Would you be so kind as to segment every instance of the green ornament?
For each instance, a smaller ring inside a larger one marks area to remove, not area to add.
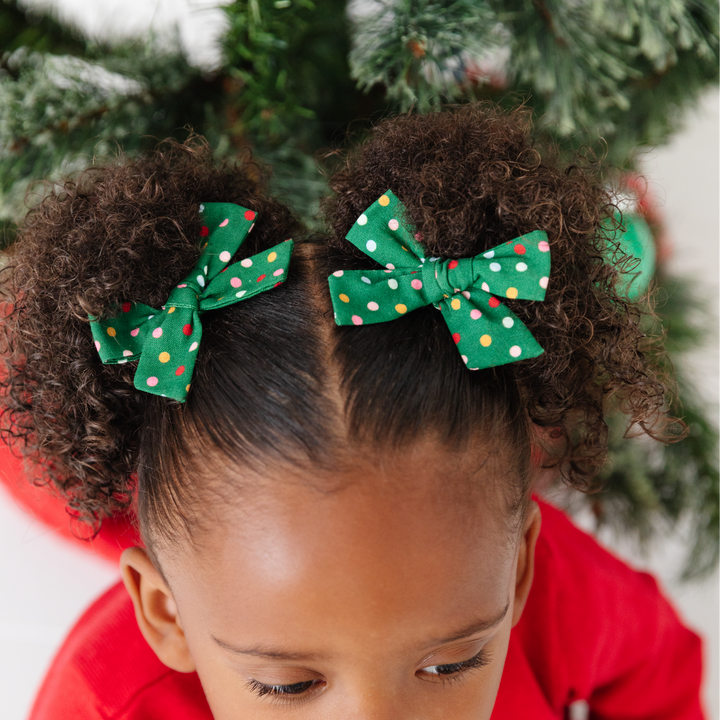
[[[203,224],[201,231],[202,255],[188,276],[174,287],[164,307],[156,309],[140,303],[124,302],[116,316],[100,321],[89,318],[96,348],[104,364],[119,364],[139,360],[133,382],[137,389],[184,402],[189,391],[196,358],[202,335],[201,317],[203,313],[245,300],[275,287],[286,280],[293,244],[291,239],[233,265],[228,264],[253,227],[256,216],[254,211],[229,203],[206,203],[200,207]]]
[[[544,301],[550,273],[550,248],[545,231],[535,231],[516,238],[472,258],[459,259],[427,258],[411,227],[405,220],[406,209],[389,189],[360,216],[346,236],[350,242],[385,268],[384,270],[337,271],[328,278],[337,325],[359,325],[394,320],[409,312],[431,304],[441,311],[465,364],[472,370],[487,368],[538,356],[544,351],[523,323],[499,298]]]

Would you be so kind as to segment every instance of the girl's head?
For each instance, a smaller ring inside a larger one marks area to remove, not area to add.
[[[122,570],[144,635],[163,662],[179,671],[197,670],[216,718],[486,718],[497,693],[511,627],[518,621],[530,588],[539,515],[529,493],[550,465],[578,487],[586,485],[605,453],[604,411],[610,398],[638,424],[657,421],[664,391],[642,353],[638,309],[615,292],[619,274],[631,261],[616,254],[612,263],[601,227],[613,211],[606,191],[587,169],[564,169],[532,148],[527,114],[469,106],[423,117],[405,116],[381,123],[330,181],[334,196],[327,201],[328,237],[303,240],[292,212],[263,193],[256,166],[217,167],[202,143],[164,144],[153,155],[90,171],[54,190],[27,215],[6,282],[14,302],[5,322],[9,353],[5,396],[7,426],[66,498],[73,513],[94,523],[136,502],[145,548],[125,551]],[[472,373],[465,367],[440,313],[430,306],[382,324],[336,327],[326,281],[330,272],[378,267],[343,239],[359,215],[389,187],[401,199],[429,255],[467,258],[533,230],[546,231],[552,250],[552,272],[545,302],[506,301],[546,351],[539,357]],[[199,205],[203,202],[232,202],[257,212],[257,224],[233,261],[261,252],[293,236],[297,244],[286,282],[273,290],[202,316],[203,334],[187,403],[179,403],[134,389],[134,364],[103,366],[93,345],[87,316],[105,316],[128,299],[159,308],[199,258]]]

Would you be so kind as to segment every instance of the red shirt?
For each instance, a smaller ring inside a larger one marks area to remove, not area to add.
[[[701,720],[701,643],[699,637],[683,626],[651,576],[632,570],[571,523],[560,511],[541,501],[543,523],[537,546],[533,586],[521,621],[511,633],[510,647],[492,720],[564,720],[569,704],[576,700],[587,700],[592,720]],[[131,601],[120,583],[96,601],[75,626],[59,652],[39,692],[30,720],[213,720],[197,676],[169,670],[156,657],[138,630]]]

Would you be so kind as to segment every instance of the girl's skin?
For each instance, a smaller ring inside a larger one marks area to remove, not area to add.
[[[318,474],[286,467],[267,472],[262,480],[241,474],[242,485],[255,484],[255,490],[226,505],[208,534],[201,534],[194,550],[157,548],[162,576],[142,548],[127,549],[122,558],[123,578],[134,602],[140,630],[163,663],[180,672],[197,671],[216,720],[260,720],[278,718],[328,720],[488,720],[497,694],[511,631],[520,618],[532,582],[535,543],[540,527],[540,514],[534,502],[517,525],[508,514],[506,489],[515,482],[510,456],[494,441],[461,453],[427,442],[374,457],[366,450],[332,478],[335,490],[319,489]]]

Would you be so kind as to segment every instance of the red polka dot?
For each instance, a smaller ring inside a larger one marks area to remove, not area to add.
[[[499,300],[495,297],[491,297],[488,304],[491,308],[495,308],[499,306],[501,304]]]
[[[175,372],[176,376],[179,376],[183,374],[185,370],[185,366],[182,365],[178,367]]]
[[[126,302],[122,304],[122,311],[125,313],[130,312],[132,305],[131,307],[131,303],[127,302]]]
[[[266,278],[266,274],[263,274],[257,278],[257,282],[261,282],[262,281]]]
[[[207,226],[202,226],[200,230],[200,235],[201,237],[205,237],[209,235],[209,230]]]
[[[515,244],[514,251],[516,254],[523,255],[526,253],[526,249],[523,245],[519,244]]]
[[[283,284],[283,281],[281,281],[276,283],[275,283],[274,287],[278,287],[279,285]]]
[[[184,335],[189,336],[192,334],[193,329],[191,324],[187,324],[183,327],[183,331]]]
[[[256,214],[254,211],[250,210],[246,210],[244,214],[244,218],[248,221],[252,221],[256,218]]]
[[[453,336],[452,336],[455,343],[456,344],[458,344],[460,342],[461,338],[460,334],[456,333],[454,333]]]
[[[448,265],[448,267],[450,270],[455,269],[458,265],[458,261],[456,260],[451,260]]]

